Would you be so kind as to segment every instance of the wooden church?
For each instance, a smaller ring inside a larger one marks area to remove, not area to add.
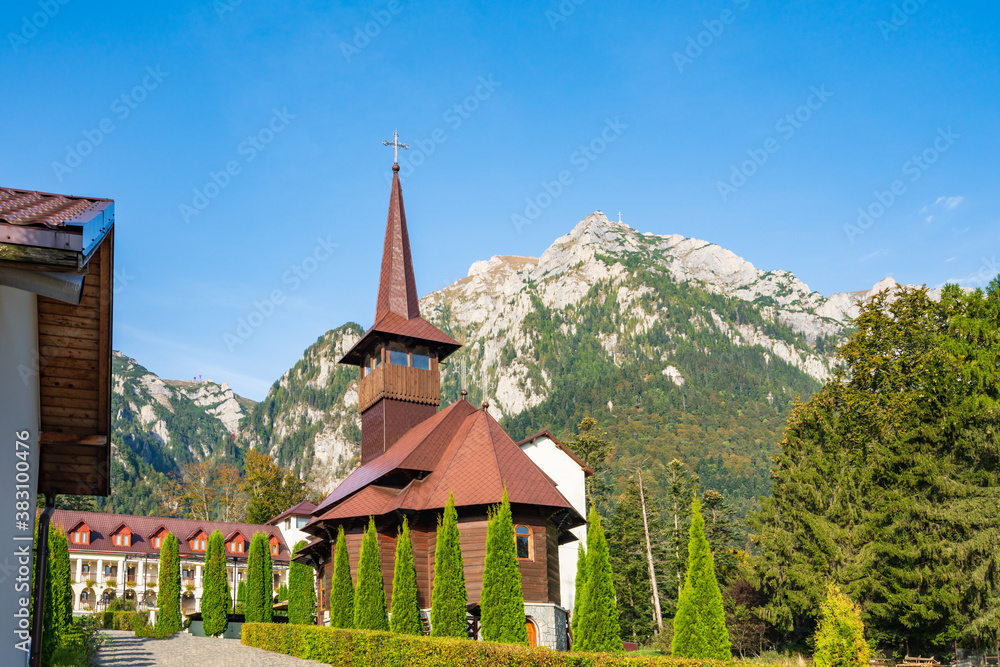
[[[529,636],[537,644],[563,650],[567,649],[567,611],[561,604],[559,546],[578,539],[570,530],[586,524],[580,512],[487,411],[487,405],[475,406],[463,398],[441,409],[439,364],[462,345],[420,317],[398,167],[394,166],[374,324],[339,362],[359,367],[359,408],[362,425],[361,464],[314,511],[304,530],[316,537],[297,559],[317,567],[321,623],[327,617],[337,527],[344,526],[354,582],[363,532],[371,515],[378,528],[383,579],[390,611],[397,531],[406,516],[411,528],[420,606],[429,622],[437,521],[452,492],[456,502],[467,586],[470,636],[476,636],[485,556],[488,507],[498,503],[506,486],[512,507]]]

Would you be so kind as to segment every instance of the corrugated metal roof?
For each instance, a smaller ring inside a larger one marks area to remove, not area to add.
[[[82,225],[87,222],[99,212],[104,204],[111,203],[111,199],[90,198],[5,188],[0,188],[0,221],[20,226],[41,225],[51,228],[58,228],[70,222]]]

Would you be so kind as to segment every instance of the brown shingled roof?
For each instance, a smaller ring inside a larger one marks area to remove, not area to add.
[[[275,525],[287,516],[294,515],[309,515],[316,509],[316,505],[306,500],[305,500],[284,511],[267,522],[270,525]]]
[[[152,545],[150,538],[163,526],[179,538],[179,552],[181,556],[204,556],[204,551],[191,551],[186,536],[203,529],[208,535],[218,528],[224,535],[231,535],[237,531],[247,537],[262,531],[271,538],[277,538],[280,545],[278,555],[272,557],[279,561],[287,561],[290,553],[279,530],[273,526],[241,523],[201,521],[184,519],[62,510],[55,510],[51,520],[53,525],[59,526],[68,531],[83,521],[92,529],[89,544],[69,544],[70,551],[93,551],[140,555],[149,554],[158,556],[160,550]],[[134,534],[129,546],[114,546],[111,536],[124,523]]]
[[[436,510],[444,507],[452,492],[457,506],[491,505],[500,502],[505,486],[511,503],[547,507],[566,511],[573,515],[572,525],[584,525],[584,521],[552,481],[521,449],[485,409],[477,410],[462,399],[411,429],[388,452],[359,467],[318,507],[310,524],[383,514],[398,510]],[[395,471],[406,470],[404,462],[420,461],[420,470],[431,470],[426,477],[413,479],[402,489],[375,485]]]

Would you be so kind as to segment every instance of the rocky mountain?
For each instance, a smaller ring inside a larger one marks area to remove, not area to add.
[[[497,256],[473,263],[466,277],[421,299],[422,316],[465,345],[443,365],[443,404],[456,400],[464,383],[476,401],[485,392],[491,411],[516,438],[547,428],[570,439],[582,416],[594,415],[616,446],[610,473],[612,478],[640,460],[666,461],[679,457],[708,484],[746,504],[767,491],[768,456],[774,452],[794,397],[807,397],[831,374],[836,346],[863,302],[895,283],[890,277],[868,291],[822,296],[787,271],[761,271],[729,250],[698,239],[641,233],[596,211],[554,242],[540,257]],[[240,442],[267,451],[277,460],[329,489],[355,465],[360,438],[356,369],[340,367],[335,362],[363,333],[362,327],[352,322],[325,333],[250,411],[240,428]]]
[[[443,403],[448,405],[466,385],[473,400],[488,399],[491,411],[517,439],[546,428],[569,440],[583,416],[594,416],[615,446],[607,476],[610,489],[641,461],[645,466],[679,457],[709,487],[724,492],[743,509],[768,492],[768,457],[774,452],[795,396],[809,396],[832,372],[835,349],[862,303],[897,284],[889,277],[867,291],[820,295],[787,271],[762,271],[729,250],[698,239],[641,233],[596,211],[554,242],[539,258],[500,256],[473,263],[466,277],[420,300],[424,317],[465,345],[442,365]],[[233,393],[224,382],[163,380],[119,352],[114,357],[114,495],[104,503],[108,510],[148,513],[157,510],[150,491],[162,476],[189,462],[225,457],[239,461],[248,446],[264,451],[320,489],[330,489],[356,465],[360,438],[356,370],[336,363],[364,332],[360,324],[347,323],[321,335],[257,404]]]
[[[143,514],[154,512],[157,506],[151,490],[165,475],[176,471],[180,465],[217,457],[238,455],[235,434],[240,421],[254,402],[235,394],[226,383],[218,384],[212,381],[171,381],[162,379],[119,351],[113,355],[112,414],[114,425],[112,436],[112,457],[113,495],[102,502],[102,509]]]

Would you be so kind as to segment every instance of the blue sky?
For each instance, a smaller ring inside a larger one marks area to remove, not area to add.
[[[418,287],[422,295],[464,277],[471,262],[498,254],[536,255],[598,208],[644,232],[677,233],[719,243],[764,269],[787,269],[821,293],[866,289],[886,275],[913,284],[983,284],[1000,270],[1000,168],[1000,12],[993,3],[928,0],[852,3],[727,0],[672,3],[573,0],[489,5],[451,2],[273,3],[233,0],[157,3],[86,3],[79,0],[9,0],[3,16],[0,67],[8,94],[3,111],[0,186],[114,198],[117,218],[114,346],[165,378],[211,377],[256,400],[322,333],[347,321],[372,323],[392,152],[379,144],[396,130],[412,150],[402,152],[405,195]],[[260,311],[245,341],[237,325]]]

